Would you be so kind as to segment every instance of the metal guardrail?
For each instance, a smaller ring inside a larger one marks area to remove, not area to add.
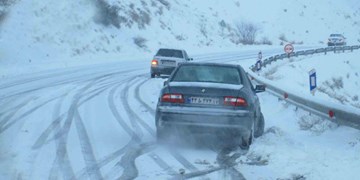
[[[330,52],[343,52],[348,51],[353,52],[351,51],[360,49],[360,45],[355,45],[351,46],[333,46],[324,48],[312,49],[299,51],[288,54],[280,54],[269,57],[263,60],[263,62],[262,66],[265,67],[269,64],[278,60],[281,60],[290,57],[294,57],[310,55],[324,53],[325,55]],[[249,68],[253,71],[256,71],[256,69],[255,65],[253,65]]]
[[[360,130],[360,109],[353,107],[346,106],[339,104],[329,102],[325,102],[318,99],[314,98],[310,95],[305,97],[304,95],[300,95],[288,92],[286,90],[278,88],[277,86],[272,85],[271,81],[264,79],[266,78],[259,77],[256,73],[256,66],[254,65],[249,68],[253,71],[248,73],[251,77],[255,81],[260,84],[265,84],[267,87],[267,91],[284,100],[300,108],[324,118],[337,123],[343,125],[355,128]],[[322,53],[326,54],[329,52],[340,52],[351,51],[360,49],[360,45],[356,45],[354,46],[345,46],[331,47],[321,48],[295,52],[290,54],[283,58],[283,54],[273,56],[265,59],[262,64],[262,67],[266,68],[265,67],[275,61],[280,59],[284,59],[290,57],[304,56],[314,54]]]

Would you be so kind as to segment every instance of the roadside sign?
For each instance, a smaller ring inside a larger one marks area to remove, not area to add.
[[[284,49],[285,53],[289,54],[293,52],[294,50],[294,48],[292,44],[286,44],[284,47]]]
[[[256,70],[259,71],[261,70],[261,65],[262,67],[261,60],[258,60],[256,63]]]
[[[315,69],[311,69],[313,70],[309,71],[309,77],[310,91],[314,96],[316,88],[317,87],[316,78],[316,71]]]
[[[261,50],[258,54],[258,60],[262,60],[262,53]]]

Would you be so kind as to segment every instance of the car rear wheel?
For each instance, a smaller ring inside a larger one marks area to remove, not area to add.
[[[151,73],[151,78],[154,78],[155,77],[155,73]]]
[[[264,133],[265,123],[263,114],[261,112],[261,114],[258,120],[256,128],[254,135],[255,138],[259,137]]]
[[[252,130],[249,137],[246,137],[242,136],[241,139],[240,144],[240,148],[243,150],[249,150],[251,144],[252,144],[254,136],[253,131],[254,130]]]

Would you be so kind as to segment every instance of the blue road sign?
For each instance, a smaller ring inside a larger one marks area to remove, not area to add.
[[[309,73],[309,78],[310,90],[313,95],[315,91],[317,86],[316,79],[316,73],[315,69],[312,69]]]
[[[262,63],[261,65],[261,60],[258,60],[256,63],[256,67],[257,71],[260,71],[261,69]]]

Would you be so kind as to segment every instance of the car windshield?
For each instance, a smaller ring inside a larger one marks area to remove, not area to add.
[[[157,52],[156,56],[172,57],[181,58],[183,58],[183,55],[181,50],[165,49],[161,49]]]
[[[179,67],[178,71],[175,74],[171,81],[178,82],[212,82],[216,83],[237,84],[241,84],[241,81],[240,74],[237,68],[233,67],[220,66],[206,65],[186,65]]]

